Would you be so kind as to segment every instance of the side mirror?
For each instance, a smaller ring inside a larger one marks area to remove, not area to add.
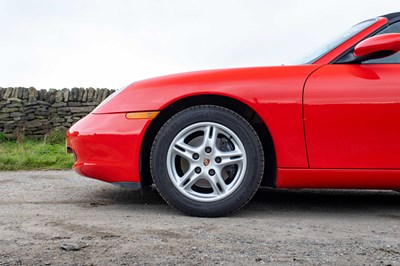
[[[354,55],[357,61],[361,61],[380,58],[386,57],[394,54],[400,51],[400,33],[392,33],[388,34],[385,34],[374,36],[363,41],[357,44],[354,50]]]

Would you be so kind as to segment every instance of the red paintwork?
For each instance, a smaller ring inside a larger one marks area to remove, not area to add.
[[[308,79],[304,94],[304,110],[308,152],[311,168],[393,169],[400,169],[400,81],[399,77],[400,65],[380,65],[371,64],[367,65],[326,65],[319,69]]]
[[[362,56],[368,55],[376,52],[383,51],[393,51],[393,53],[398,52],[400,49],[400,34],[398,33],[391,33],[389,34],[384,34],[372,37],[365,40],[356,45],[355,49],[354,50],[354,55],[359,57]]]
[[[73,169],[82,175],[108,182],[140,182],[138,167],[134,162],[139,162],[139,152],[144,133],[151,121],[147,119],[133,120],[128,120],[122,112],[115,114],[90,114],[79,121],[68,130],[67,146],[72,148],[77,155],[77,160]]]
[[[68,146],[77,152],[78,160],[73,168],[81,174],[109,182],[140,182],[140,153],[143,139],[151,119],[129,120],[125,117],[126,112],[145,111],[161,111],[178,100],[198,95],[218,95],[235,99],[247,105],[259,115],[270,131],[276,153],[278,171],[276,185],[283,188],[383,188],[400,188],[400,156],[395,152],[400,150],[400,142],[396,136],[400,136],[400,83],[396,73],[400,73],[399,65],[342,65],[328,64],[346,51],[389,22],[385,18],[380,18],[376,23],[330,52],[311,65],[247,68],[203,71],[165,76],[133,83],[72,127],[68,132]]]
[[[278,173],[279,178],[277,181],[277,186],[283,188],[325,188],[348,189],[400,189],[400,170],[388,170],[344,169],[289,169],[279,168]]]
[[[161,110],[179,99],[199,95],[209,94],[220,95],[236,99],[246,104],[258,113],[263,119],[275,141],[278,165],[282,167],[308,167],[304,138],[304,132],[302,118],[302,89],[307,76],[320,65],[303,65],[305,66],[270,67],[205,71],[181,74],[141,81],[133,84],[127,89],[116,96],[107,104],[94,111],[94,113],[126,112],[131,111],[154,110]],[[287,78],[288,74],[291,78]]]

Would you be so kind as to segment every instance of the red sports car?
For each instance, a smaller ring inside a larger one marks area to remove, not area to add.
[[[79,174],[115,184],[138,189],[154,184],[161,195],[172,206],[190,215],[199,216],[223,216],[238,210],[250,200],[260,185],[281,188],[400,189],[400,52],[400,12],[364,21],[354,26],[295,65],[291,66],[260,67],[203,71],[165,76],[137,82],[117,91],[91,113],[71,127],[67,134],[67,150],[75,154],[76,162],[73,167]]]

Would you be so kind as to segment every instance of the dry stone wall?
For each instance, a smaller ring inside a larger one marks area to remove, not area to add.
[[[0,131],[7,137],[14,138],[20,134],[28,137],[37,138],[41,138],[51,131],[56,129],[64,131],[93,110],[97,105],[103,101],[115,91],[107,89],[82,88],[62,89],[63,90],[49,89],[51,90],[18,87],[10,88],[0,88]]]

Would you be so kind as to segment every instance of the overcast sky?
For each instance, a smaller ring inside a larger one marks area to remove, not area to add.
[[[18,86],[42,88],[103,87],[115,89],[139,79],[179,72],[205,69],[275,65],[293,61],[360,21],[388,13],[400,11],[400,2],[396,0],[338,0],[334,1],[316,0],[141,0],[0,0],[0,87]]]

